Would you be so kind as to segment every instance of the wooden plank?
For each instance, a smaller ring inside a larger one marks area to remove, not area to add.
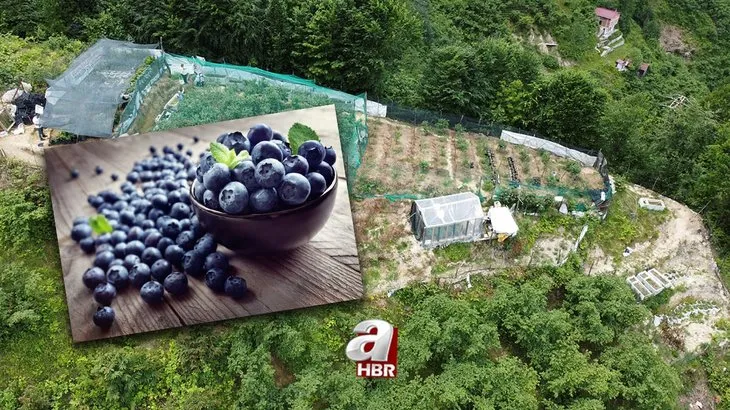
[[[77,342],[293,309],[356,299],[362,296],[363,290],[344,167],[341,156],[336,165],[341,180],[333,213],[323,230],[308,244],[294,251],[272,257],[243,257],[219,246],[230,258],[232,272],[246,279],[250,292],[243,300],[239,301],[214,293],[201,281],[189,277],[190,293],[178,298],[165,294],[165,304],[151,307],[142,301],[136,289],[126,289],[112,302],[116,312],[115,325],[107,331],[100,330],[91,321],[96,305],[89,290],[82,285],[81,274],[92,265],[93,257],[83,253],[69,236],[74,217],[94,215],[95,211],[87,202],[87,196],[105,189],[118,190],[134,162],[149,155],[149,146],[174,146],[181,142],[197,156],[221,133],[236,130],[246,130],[253,124],[265,122],[276,129],[287,131],[295,121],[313,127],[326,145],[332,145],[339,154],[341,149],[334,105],[320,107],[120,138],[112,140],[97,140],[71,145],[47,148],[45,155],[60,252],[73,339]],[[71,181],[69,174],[72,167],[79,170],[80,178]],[[105,169],[104,175],[96,176],[93,169],[99,164]],[[112,171],[121,177],[115,184],[109,179]],[[202,139],[197,145],[192,143],[193,135]]]

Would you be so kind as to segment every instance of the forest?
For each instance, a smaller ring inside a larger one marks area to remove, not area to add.
[[[718,396],[718,408],[730,408],[730,359],[715,345],[697,356],[677,357],[677,352],[647,335],[643,328],[657,300],[637,305],[630,290],[618,279],[580,276],[576,260],[563,267],[508,271],[463,290],[415,284],[388,298],[74,346],[70,342],[50,200],[41,174],[4,158],[0,164],[0,342],[0,408],[406,408],[662,409],[679,407],[678,398],[704,379]],[[21,77],[40,89],[86,46],[101,37],[162,44],[166,51],[297,75],[351,93],[367,92],[370,99],[532,130],[564,144],[603,151],[613,173],[685,203],[701,213],[710,229],[726,284],[730,274],[730,0],[405,0],[235,0],[186,2],[179,0],[31,0],[0,3],[0,85],[9,86]],[[399,377],[395,382],[358,380],[342,351],[355,323],[373,316],[391,321],[402,331]],[[620,72],[596,51],[594,6],[619,8],[625,44],[619,51],[636,64],[650,63],[648,76],[638,78],[635,69]],[[549,53],[540,52],[533,39],[550,36],[559,45]],[[669,107],[677,96],[688,97],[682,106]],[[682,34],[669,43],[669,32]]]

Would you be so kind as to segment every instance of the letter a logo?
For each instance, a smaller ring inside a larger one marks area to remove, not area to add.
[[[346,352],[347,357],[357,363],[357,375],[360,377],[391,378],[396,376],[397,354],[397,329],[386,321],[375,319],[362,321],[354,328],[354,332],[359,335],[347,343]]]

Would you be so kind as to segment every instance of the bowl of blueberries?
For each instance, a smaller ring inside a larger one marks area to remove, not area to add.
[[[222,134],[201,157],[190,191],[191,205],[202,227],[215,238],[217,242],[238,253],[253,254],[286,251],[299,247],[309,242],[326,224],[334,208],[338,183],[335,169],[336,153],[332,147],[326,147],[316,139],[303,141],[296,146],[290,145],[288,137],[265,124],[256,124],[245,135],[239,131]]]

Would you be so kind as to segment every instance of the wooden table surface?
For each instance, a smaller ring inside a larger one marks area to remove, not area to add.
[[[70,319],[73,341],[78,342],[306,307],[356,299],[362,297],[363,289],[334,105],[319,107],[119,138],[112,140],[97,140],[45,149],[45,156]],[[324,144],[333,146],[339,155],[336,166],[340,181],[334,210],[326,226],[310,243],[294,251],[272,257],[241,257],[219,245],[219,250],[229,256],[233,273],[245,278],[249,288],[248,296],[239,301],[213,292],[201,281],[189,277],[190,290],[186,296],[175,298],[165,293],[165,303],[155,306],[148,305],[141,298],[138,291],[131,286],[119,294],[112,304],[116,314],[114,325],[106,331],[93,325],[92,318],[97,306],[91,291],[84,286],[81,279],[83,272],[93,265],[93,255],[86,255],[70,237],[70,231],[74,217],[95,215],[95,210],[87,202],[87,196],[105,189],[117,190],[135,162],[149,155],[149,147],[153,145],[160,150],[165,145],[172,147],[179,143],[192,150],[195,158],[221,133],[236,130],[246,131],[254,123],[266,123],[285,133],[295,122],[306,124],[317,132]],[[71,181],[69,174],[72,168],[79,169],[80,177]],[[97,177],[93,171],[100,164],[105,172]],[[111,182],[111,172],[121,176],[118,182]],[[199,136],[200,142],[193,144],[193,136]]]

